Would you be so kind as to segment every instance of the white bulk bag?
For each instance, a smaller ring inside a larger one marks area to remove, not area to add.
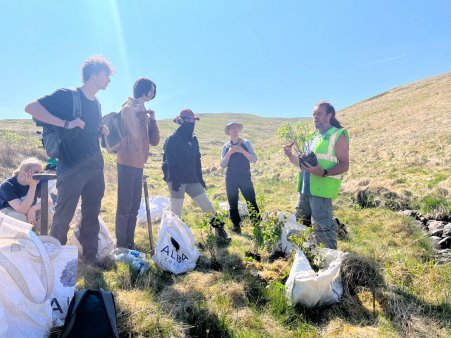
[[[248,216],[249,213],[246,202],[239,201],[238,204],[238,212],[240,216],[240,217],[244,217]],[[229,203],[227,202],[220,202],[219,205],[219,209],[222,210],[229,212],[230,208]]]
[[[159,267],[165,271],[169,271],[175,274],[180,274],[188,271],[194,269],[198,258],[200,254],[195,244],[194,236],[188,226],[181,221],[175,214],[167,210],[163,213],[155,249],[155,254],[152,258]]]
[[[297,250],[294,262],[288,279],[285,286],[286,294],[289,299],[292,303],[300,303],[308,307],[322,306],[334,303],[339,302],[343,292],[340,273],[340,268],[343,260],[346,254],[340,251],[329,249],[319,249],[319,254],[324,258],[325,268],[316,273],[311,267],[307,259],[301,250]]]
[[[54,282],[54,273],[50,258],[41,240],[31,231],[19,231],[12,235],[14,229],[25,229],[26,225],[19,221],[5,215],[0,215],[0,226],[2,233],[0,240],[0,283],[2,288],[0,300],[0,337],[45,337],[52,326],[52,311],[50,305],[50,299]],[[29,253],[33,249],[33,254]]]
[[[76,283],[78,260],[78,247],[71,245],[60,245],[59,241],[57,245],[49,240],[54,238],[48,236],[39,236],[43,241],[52,263],[54,272],[54,286],[50,300],[50,304],[52,309],[53,326],[58,326],[63,325],[66,317],[69,305],[74,295]]]
[[[157,222],[161,219],[164,209],[170,209],[170,200],[168,197],[158,196],[150,196],[149,199],[149,209],[152,222]],[[138,212],[137,219],[138,224],[147,224],[147,216],[145,203],[145,199],[142,198]]]
[[[115,240],[106,225],[101,216],[99,215],[98,217],[100,229],[99,230],[98,243],[97,254],[96,256],[97,260],[101,261],[107,257],[112,251],[115,247]],[[73,232],[69,239],[69,243],[77,247],[80,256],[84,255],[83,254],[83,249],[81,244],[79,240],[80,227],[81,223],[81,211],[78,207],[73,218],[71,222],[71,227],[73,227]]]
[[[290,236],[302,233],[307,229],[307,227],[297,222],[295,215],[285,216],[284,226],[283,226],[280,240],[278,244],[279,250],[286,253],[290,253],[295,249],[289,239]],[[278,218],[283,217],[278,212]]]

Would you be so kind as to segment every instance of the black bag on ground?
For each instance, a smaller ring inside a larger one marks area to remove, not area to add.
[[[84,290],[76,291],[72,300],[69,306],[62,333],[60,338],[73,338],[77,337],[90,338],[108,338],[112,337],[119,338],[116,321],[116,310],[113,293],[101,289],[100,291],[85,289]]]
[[[111,112],[103,117],[102,124],[107,126],[109,130],[109,135],[104,137],[103,138],[102,146],[107,149],[108,153],[116,153],[120,147],[123,139],[125,138],[125,134],[122,122],[121,112],[117,113],[115,112]]]

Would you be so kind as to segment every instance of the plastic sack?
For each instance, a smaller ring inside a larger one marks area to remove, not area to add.
[[[189,227],[185,224],[175,215],[169,211],[164,211],[161,222],[155,249],[155,254],[152,258],[157,265],[164,271],[169,271],[175,274],[179,274],[184,273],[195,268],[197,260],[200,254],[195,244],[194,237]]]
[[[300,303],[307,307],[323,306],[339,302],[343,293],[343,288],[340,273],[340,268],[343,260],[346,254],[340,251],[329,249],[319,249],[319,254],[323,257],[325,268],[316,273],[311,267],[305,255],[301,250],[297,250],[294,262],[288,279],[285,286],[286,295],[292,303]]]
[[[146,260],[146,256],[145,253],[136,250],[132,250],[125,248],[117,248],[112,251],[111,256],[114,260],[118,262],[122,262],[130,266],[136,270],[139,274],[143,274],[145,271],[149,269],[150,265]]]
[[[115,240],[111,234],[105,223],[100,215],[98,217],[100,229],[99,228],[98,246],[96,258],[100,261],[106,258],[111,252],[115,247]],[[79,240],[80,227],[81,223],[81,211],[78,207],[71,222],[71,227],[75,228],[69,239],[69,243],[74,246],[78,247],[79,256],[83,256],[83,249],[81,244]]]
[[[152,222],[157,222],[161,219],[164,209],[170,209],[170,200],[168,197],[158,196],[149,197],[149,209]],[[144,197],[141,202],[137,217],[137,222],[141,224],[147,224],[147,216],[145,202]]]
[[[307,229],[307,227],[297,222],[295,215],[288,215],[290,216],[285,216],[284,225],[282,229],[281,237],[278,246],[278,250],[282,251],[286,253],[291,253],[294,249],[294,248],[289,239],[290,236],[297,234],[299,234]],[[283,214],[278,213],[278,218],[283,217]]]
[[[249,215],[247,204],[244,202],[240,201],[239,203],[238,201],[238,212],[240,216],[241,217],[245,217]],[[230,208],[228,202],[220,202],[219,205],[219,209],[222,210],[229,212]]]
[[[26,231],[27,226],[21,222],[5,215],[0,215],[0,228],[2,232],[0,239],[0,282],[2,286],[2,293],[0,299],[0,327],[1,337],[45,337],[52,326],[52,311],[50,305],[50,299],[54,283],[54,272],[50,258],[41,240],[31,231]]]

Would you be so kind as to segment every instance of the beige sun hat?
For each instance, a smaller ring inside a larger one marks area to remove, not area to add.
[[[234,120],[230,120],[226,125],[224,129],[226,135],[229,135],[229,127],[232,125],[238,125],[240,129],[240,132],[243,128],[243,124],[238,122],[239,121]]]

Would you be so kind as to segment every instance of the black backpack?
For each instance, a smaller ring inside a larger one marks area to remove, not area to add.
[[[34,118],[33,119],[37,126],[43,127],[42,136],[42,142],[48,156],[51,157],[58,158],[60,155],[60,146],[63,138],[64,132],[63,128],[48,124]],[[73,100],[73,113],[72,115],[74,119],[82,116],[81,99],[80,94],[77,88],[71,89]]]
[[[108,338],[112,337],[119,338],[116,321],[116,308],[114,298],[112,293],[101,289],[100,291],[85,289],[84,290],[76,291],[72,300],[69,306],[62,333],[60,338],[73,338],[77,337],[90,338]]]
[[[121,145],[122,141],[125,137],[125,133],[122,122],[122,117],[121,112],[115,113],[117,112],[112,112],[102,117],[102,124],[107,126],[109,130],[108,136],[103,137],[102,142],[102,147],[106,148],[109,153],[117,153]]]

